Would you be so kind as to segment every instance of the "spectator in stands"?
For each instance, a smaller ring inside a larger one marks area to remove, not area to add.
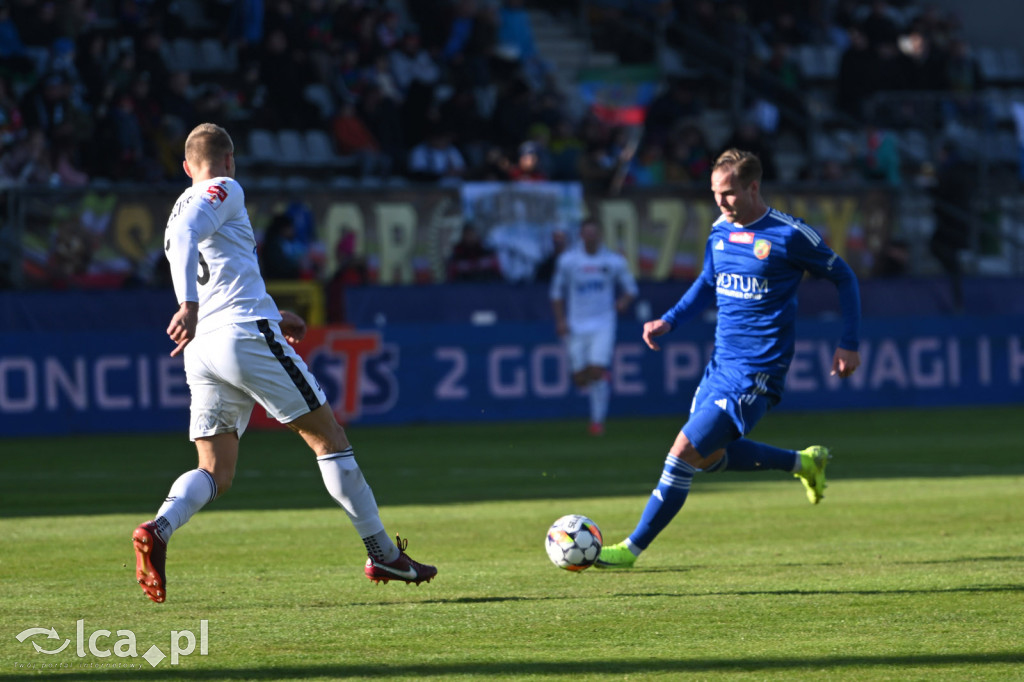
[[[260,113],[267,127],[275,129],[287,128],[306,129],[318,120],[313,104],[304,97],[304,89],[307,84],[310,70],[305,50],[289,41],[288,34],[284,28],[269,29],[260,57],[260,73],[267,90],[266,105]],[[279,7],[290,3],[278,3]]]
[[[51,184],[55,183],[65,187],[85,187],[89,182],[89,175],[77,168],[76,151],[77,147],[73,138],[64,134],[54,140],[52,154],[52,167],[53,173],[50,179]]]
[[[75,52],[75,66],[80,81],[85,90],[84,99],[90,107],[94,109],[110,96],[107,90],[111,86],[107,80],[107,51],[108,45],[107,38],[103,32],[93,31],[80,37],[78,46]]]
[[[887,43],[892,44],[896,42],[901,27],[894,11],[887,0],[872,0],[867,16],[860,22],[860,29],[864,34],[871,45],[876,46]]]
[[[510,171],[513,166],[500,147],[494,145],[487,150],[483,161],[478,168],[474,168],[473,179],[479,181],[505,182],[511,179]]]
[[[231,14],[224,33],[225,39],[237,48],[239,62],[245,62],[251,60],[255,55],[263,41],[264,35],[264,0],[239,0],[231,3]]]
[[[469,281],[473,282],[498,280],[502,277],[497,256],[494,251],[483,244],[477,229],[472,223],[467,222],[464,226],[459,240],[453,247],[448,264],[448,275],[449,281]]]
[[[682,120],[696,118],[701,112],[701,108],[695,97],[691,86],[681,78],[670,78],[665,87],[651,102],[646,109],[644,124],[644,142],[660,143],[665,141],[674,127]]]
[[[389,11],[384,14],[382,19],[377,25],[375,31],[378,46],[385,52],[397,48],[402,38],[403,34],[400,25],[400,17],[397,12]]]
[[[150,164],[145,154],[144,140],[141,125],[135,107],[135,103],[130,94],[125,92],[117,96],[105,122],[106,138],[111,144],[109,152],[112,163],[111,174],[114,179],[125,181],[154,181],[158,179],[154,164]]]
[[[466,166],[462,155],[452,142],[453,136],[451,131],[444,129],[438,129],[430,134],[427,139],[414,147],[409,154],[408,167],[408,174],[414,179],[424,181],[457,180],[465,174]]]
[[[524,7],[524,0],[504,0],[499,11],[497,43],[518,61],[524,76],[534,89],[541,89],[550,71],[549,67],[537,51],[529,16]]]
[[[852,27],[849,31],[849,46],[841,55],[836,81],[836,106],[843,113],[859,121],[863,119],[865,101],[875,90],[876,79],[875,74],[876,61],[875,52],[864,33],[857,27]]]
[[[736,148],[751,152],[760,158],[763,171],[763,178],[767,181],[773,180],[778,177],[777,168],[771,143],[767,140],[762,131],[755,121],[748,118],[740,122],[730,137],[722,146],[722,150]]]
[[[518,78],[500,84],[494,111],[493,120],[493,129],[494,141],[507,149],[513,149],[522,141],[527,138],[533,112],[530,89],[526,82]]]
[[[39,129],[48,137],[73,118],[74,106],[70,99],[70,84],[64,74],[52,73],[43,78],[37,85],[27,92],[20,106],[27,127]]]
[[[26,46],[48,48],[59,38],[64,37],[64,33],[58,20],[57,3],[50,0],[44,0],[43,2],[33,3],[19,3],[26,10],[22,17],[16,17],[21,37]]]
[[[868,126],[866,140],[866,148],[858,151],[858,161],[865,179],[876,181],[883,181],[894,188],[902,185],[902,174],[900,152],[896,139],[891,132],[874,126]]]
[[[517,163],[511,165],[509,172],[510,179],[516,181],[545,181],[547,178],[540,166],[539,148],[534,142],[526,142],[519,146]]]
[[[15,78],[21,79],[30,75],[35,65],[25,48],[17,25],[11,16],[11,9],[8,2],[4,0],[0,5],[0,69]]]
[[[149,81],[157,97],[162,96],[162,92],[169,80],[170,70],[164,57],[164,42],[162,34],[155,28],[150,28],[144,32],[136,42],[135,51],[135,65],[139,74],[148,74]]]
[[[46,134],[41,129],[32,129],[27,137],[16,142],[0,159],[0,183],[4,184],[27,185],[44,185],[51,184],[53,173]]]
[[[5,150],[24,134],[24,121],[17,102],[11,93],[8,78],[0,72],[0,151]]]
[[[265,280],[295,280],[301,277],[303,269],[303,261],[295,237],[295,230],[294,223],[291,217],[285,213],[279,213],[273,216],[264,236],[260,251],[261,272]]]
[[[709,182],[712,163],[710,147],[701,129],[694,124],[686,124],[673,133],[669,142],[669,150],[665,164],[665,171],[664,175],[667,182],[698,183]]]
[[[189,72],[180,70],[172,73],[165,93],[161,103],[164,114],[178,120],[184,129],[191,130],[197,122],[198,118],[191,89],[191,76]]]
[[[930,250],[938,260],[949,277],[954,311],[963,312],[964,304],[960,253],[970,246],[971,230],[971,206],[977,183],[975,171],[962,156],[955,143],[947,141],[940,147],[935,185],[932,191],[935,226],[930,242]]]
[[[462,87],[455,90],[449,98],[442,102],[438,108],[439,125],[455,132],[456,136],[455,143],[466,159],[468,165],[474,169],[484,164],[491,145],[489,138],[489,122],[481,115],[474,92],[468,87]]]
[[[584,146],[571,121],[567,118],[562,118],[555,126],[550,145],[551,161],[551,179],[558,181],[570,181],[579,179],[579,162],[584,150]]]
[[[394,50],[390,54],[390,68],[399,89],[404,93],[408,92],[413,83],[419,83],[429,88],[433,88],[440,81],[441,75],[440,69],[433,59],[429,52],[422,47],[420,37],[418,33],[410,31],[403,35],[399,48]]]
[[[900,37],[897,44],[902,58],[902,71],[906,79],[900,88],[904,90],[917,90],[929,92],[941,90],[947,87],[945,68],[943,61],[932,49],[927,38],[922,32],[915,30]]]
[[[551,252],[537,267],[535,274],[535,279],[540,282],[549,283],[553,277],[557,264],[558,259],[565,251],[568,245],[568,237],[564,229],[556,228],[551,232]]]
[[[380,151],[387,159],[387,166],[394,172],[401,169],[406,160],[405,151],[404,132],[402,128],[399,108],[395,101],[387,97],[376,87],[369,87],[364,90],[359,102],[359,115],[377,141]]]
[[[354,101],[344,101],[340,107],[331,124],[335,147],[339,155],[356,156],[360,177],[386,176],[390,173],[391,159],[382,153],[378,142],[358,114]]]
[[[581,156],[579,164],[579,177],[586,191],[605,192],[609,189],[619,164],[618,158],[610,153],[605,145],[597,141],[588,141],[585,154]]]
[[[356,253],[356,234],[351,231],[344,231],[335,250],[337,266],[334,274],[327,285],[327,316],[329,322],[338,324],[345,323],[347,319],[347,312],[345,302],[345,290],[349,287],[366,285],[369,281],[367,267],[365,259]]]
[[[452,70],[455,86],[469,85],[475,89],[485,89],[491,86],[491,60],[497,44],[498,26],[498,16],[495,8],[488,5],[480,7],[476,0],[459,0],[456,10],[456,17],[452,23],[449,37],[442,51],[443,58]]]
[[[646,143],[640,146],[636,154],[632,156],[629,164],[625,181],[627,185],[646,188],[654,187],[663,184],[665,180],[665,167],[663,149],[662,144]]]

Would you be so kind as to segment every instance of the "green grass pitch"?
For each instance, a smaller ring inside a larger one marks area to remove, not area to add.
[[[631,571],[570,573],[551,566],[543,549],[545,530],[558,515],[581,512],[597,521],[610,543],[632,530],[680,422],[676,419],[611,419],[605,438],[588,438],[583,421],[349,428],[357,457],[375,491],[387,529],[410,539],[410,555],[439,565],[439,576],[428,586],[373,585],[362,576],[362,545],[342,512],[325,494],[312,454],[289,432],[247,433],[234,488],[177,533],[170,544],[168,602],[149,603],[135,584],[130,534],[136,524],[151,517],[176,475],[195,465],[194,450],[183,434],[2,440],[0,462],[0,678],[154,680],[512,679],[589,680],[995,680],[1024,679],[1024,407],[772,414],[752,437],[787,448],[824,442],[834,450],[828,491],[822,505],[808,505],[800,484],[784,473],[698,475],[686,507]],[[84,639],[97,632],[96,650],[110,650],[131,631],[139,657],[95,657],[75,633],[80,619]],[[186,630],[198,639],[194,652],[152,666],[140,656],[153,646],[169,656],[174,630],[179,651],[188,647]],[[58,636],[16,636],[33,627],[54,628]],[[206,621],[208,652],[200,653],[201,622]],[[33,647],[52,649],[71,639],[59,654],[38,654]]]

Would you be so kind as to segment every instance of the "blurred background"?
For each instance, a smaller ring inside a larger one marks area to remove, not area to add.
[[[175,305],[161,243],[169,207],[188,182],[181,168],[183,140],[194,125],[212,120],[231,132],[265,275],[278,302],[305,315],[315,328],[307,349],[344,420],[393,421],[491,419],[580,415],[551,319],[546,287],[557,254],[573,245],[581,217],[597,216],[609,247],[626,255],[642,294],[621,330],[613,385],[619,410],[634,414],[679,413],[688,401],[710,342],[711,319],[697,325],[661,358],[638,346],[638,325],[673,304],[699,270],[706,236],[717,215],[708,186],[712,161],[733,145],[761,155],[768,202],[816,227],[862,278],[866,367],[853,387],[830,382],[819,350],[834,345],[836,301],[832,288],[808,280],[801,292],[802,337],[786,403],[796,408],[1022,402],[1024,278],[1024,60],[1015,30],[1024,24],[1024,5],[993,0],[194,0],[0,0],[0,421],[9,433],[177,428],[188,399],[161,332]]]

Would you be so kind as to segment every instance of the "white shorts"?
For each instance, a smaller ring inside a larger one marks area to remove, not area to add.
[[[614,348],[615,327],[605,327],[595,331],[583,333],[573,333],[568,336],[566,343],[571,367],[573,372],[578,372],[589,366],[610,367]]]
[[[248,423],[253,407],[257,402],[267,410],[268,415],[282,423],[288,423],[316,409],[326,402],[326,396],[304,362],[284,338],[276,321],[259,320],[228,325],[196,337],[185,347],[184,362],[187,381],[191,394],[190,440],[227,432],[237,432],[240,438]]]

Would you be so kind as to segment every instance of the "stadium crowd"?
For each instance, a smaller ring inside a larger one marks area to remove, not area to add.
[[[206,2],[147,0],[0,0],[0,183],[82,186],[92,178],[149,182],[182,178],[178,151],[187,132],[198,122],[215,119],[230,125],[245,153],[244,130],[319,129],[329,133],[336,154],[356,161],[345,171],[360,175],[403,176],[414,181],[579,179],[592,188],[606,188],[618,174],[626,185],[648,186],[671,182],[707,182],[711,160],[722,147],[738,145],[762,155],[767,179],[777,178],[771,139],[785,122],[777,110],[805,110],[802,76],[793,54],[799,45],[829,43],[844,51],[834,91],[836,109],[851,120],[872,126],[861,106],[870,93],[892,89],[976,91],[981,79],[954,17],[914,0],[779,0],[775,2],[602,0],[586,3],[594,43],[628,62],[651,57],[637,34],[664,32],[667,42],[698,56],[703,46],[688,39],[696,32],[739,53],[748,66],[750,101],[725,144],[711,144],[698,115],[708,107],[721,107],[728,91],[713,74],[668,80],[647,109],[643,140],[634,149],[624,128],[593,115],[571,116],[547,64],[537,52],[523,0],[221,0]],[[847,165],[821,164],[803,169],[805,180],[898,179],[899,155],[877,130]],[[188,69],[170,47],[181,38],[216,41],[229,61]],[[580,2],[543,2],[545,9],[576,16]]]

